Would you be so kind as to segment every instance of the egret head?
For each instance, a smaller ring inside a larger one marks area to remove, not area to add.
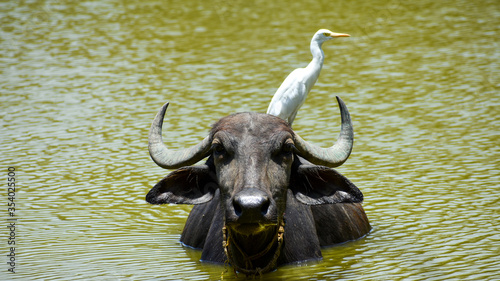
[[[325,42],[326,41],[340,37],[350,37],[350,34],[332,32],[332,31],[325,29],[321,29],[317,31],[313,37],[312,41],[317,41],[321,43]]]

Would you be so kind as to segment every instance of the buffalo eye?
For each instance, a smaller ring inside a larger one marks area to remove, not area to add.
[[[212,142],[212,151],[214,158],[215,161],[220,161],[224,162],[229,161],[232,159],[232,155],[234,155],[234,153],[231,146],[228,147],[222,143],[223,142],[218,139],[217,139]]]
[[[212,145],[212,150],[215,156],[223,156],[226,152],[226,151],[223,145],[219,143],[215,143],[213,144]]]
[[[282,144],[279,151],[277,152],[283,157],[291,157],[291,156],[295,150],[295,147],[292,139],[286,139]]]
[[[287,142],[286,140],[282,147],[282,152],[285,153],[291,153],[293,152],[295,148],[294,144],[292,140],[288,139]]]

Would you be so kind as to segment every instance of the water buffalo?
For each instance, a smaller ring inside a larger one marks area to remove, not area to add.
[[[256,113],[238,113],[222,118],[214,125],[206,138],[192,147],[178,150],[168,149],[162,140],[162,124],[168,103],[163,106],[154,119],[149,136],[149,152],[156,164],[167,169],[176,169],[155,185],[146,196],[146,201],[152,204],[177,203],[194,205],[185,225],[180,241],[190,247],[202,249],[202,261],[221,263],[227,262],[238,271],[248,275],[272,271],[279,265],[317,259],[321,259],[321,247],[356,239],[368,234],[371,227],[361,204],[363,196],[360,190],[349,180],[331,167],[341,166],[350,155],[353,143],[353,129],[348,110],[343,101],[337,97],[342,119],[340,136],[332,147],[322,148],[304,140],[283,120],[272,115]],[[191,166],[205,157],[209,157],[204,164]]]

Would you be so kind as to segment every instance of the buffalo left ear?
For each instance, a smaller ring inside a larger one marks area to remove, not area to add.
[[[213,197],[215,192],[218,187],[214,179],[215,175],[208,165],[200,165],[198,166],[191,166],[179,168],[168,175],[155,185],[146,196],[146,201],[151,204],[164,204],[168,203],[181,204],[201,204],[210,201]]]
[[[348,202],[354,203],[363,201],[363,194],[352,182],[335,170],[327,167],[308,164],[303,164],[298,166],[296,172],[292,174],[290,188],[299,202],[309,205],[330,204]]]

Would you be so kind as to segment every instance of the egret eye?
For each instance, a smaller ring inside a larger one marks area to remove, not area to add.
[[[325,32],[324,34],[323,32],[323,35],[328,37],[329,35],[330,37],[330,33]]]

